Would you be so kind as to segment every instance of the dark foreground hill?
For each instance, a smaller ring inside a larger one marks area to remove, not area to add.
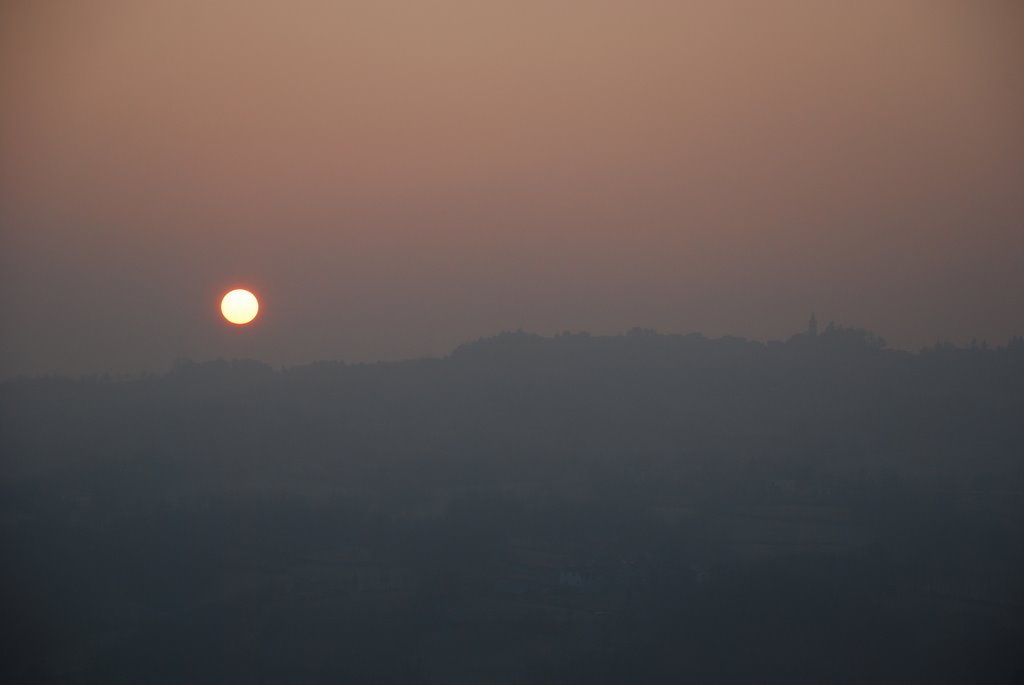
[[[254,361],[181,362],[165,375],[128,381],[38,379],[0,384],[0,539],[3,555],[4,682],[1024,682],[1024,662],[1019,655],[1024,607],[1024,346],[895,352],[861,331],[833,329],[770,344],[636,331],[619,337],[503,335],[461,347],[447,358],[372,365],[323,363],[277,371]]]

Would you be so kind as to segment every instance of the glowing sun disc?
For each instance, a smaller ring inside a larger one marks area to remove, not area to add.
[[[249,323],[256,317],[259,310],[259,302],[253,293],[244,289],[235,289],[225,294],[221,302],[221,313],[228,322],[238,325],[243,325]]]

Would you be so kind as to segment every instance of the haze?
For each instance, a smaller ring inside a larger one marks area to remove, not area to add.
[[[326,3],[177,2],[5,3],[0,18],[0,327],[0,375],[166,369],[175,358],[254,357],[279,365],[319,359],[372,360],[443,354],[458,343],[502,330],[619,332],[637,325],[667,331],[777,339],[803,327],[809,313],[878,331],[896,346],[915,348],[939,339],[1004,341],[1024,329],[1019,293],[1024,292],[1024,14],[1017,2],[704,2]],[[225,327],[216,308],[223,292],[246,284],[258,290],[263,308],[258,324],[243,332]]]

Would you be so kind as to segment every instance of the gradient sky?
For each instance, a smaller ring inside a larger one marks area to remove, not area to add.
[[[636,325],[667,331],[780,339],[804,326],[808,314],[873,329],[898,346],[913,348],[941,339],[1002,341],[1024,331],[1024,7],[1014,0],[805,2],[476,0],[386,2],[173,0],[68,2],[3,2],[0,24],[0,374],[162,371],[177,357],[251,356],[279,365],[325,358],[361,361],[446,353],[457,343],[503,330],[620,332]],[[216,306],[223,291],[249,285],[262,298],[262,317],[246,331],[223,324]]]

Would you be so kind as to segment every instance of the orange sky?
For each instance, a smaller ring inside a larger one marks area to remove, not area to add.
[[[803,326],[808,314],[874,329],[896,344],[913,348],[939,339],[1003,341],[1024,326],[1024,8],[1014,0],[825,2],[533,1],[358,2],[100,1],[88,3],[24,0],[0,8],[0,374],[164,369],[175,357],[253,356],[277,364],[324,358],[367,360],[445,353],[456,343],[502,330],[619,332],[636,325],[671,331],[781,338]],[[264,302],[258,324],[241,333],[218,320],[218,298],[234,285],[252,286]]]

